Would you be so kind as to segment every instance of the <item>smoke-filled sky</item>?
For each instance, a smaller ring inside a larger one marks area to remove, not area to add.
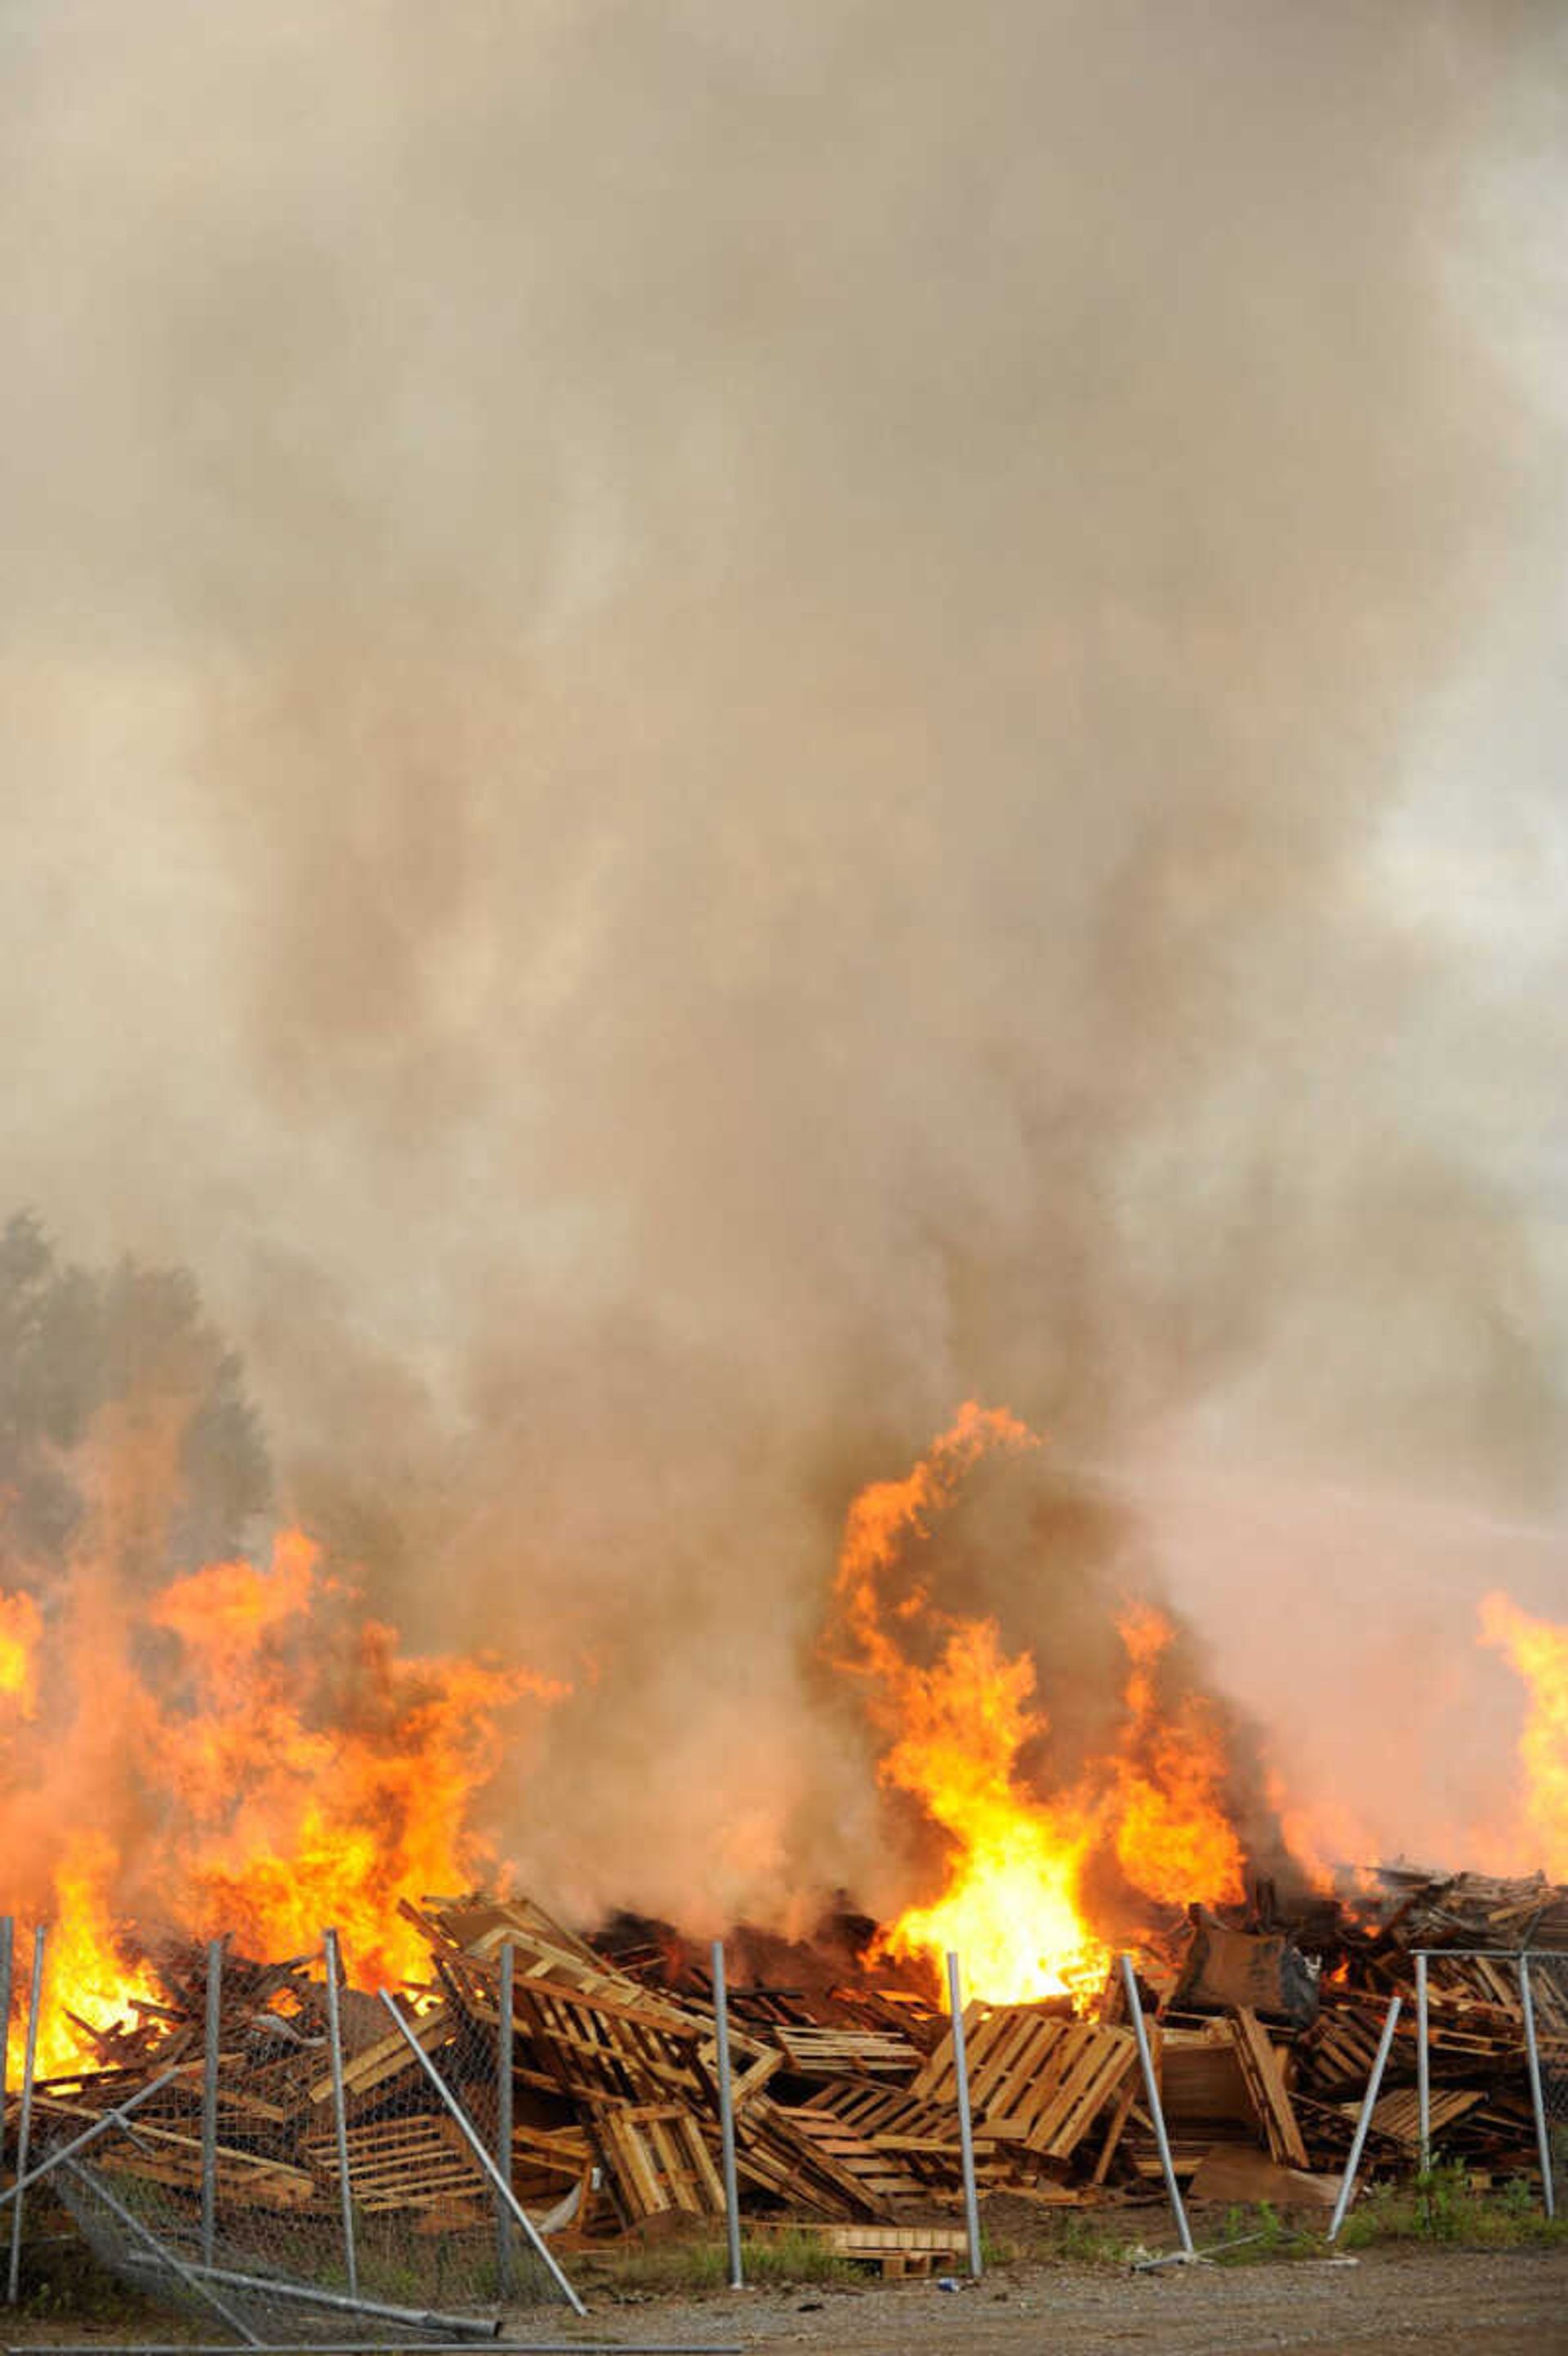
[[[855,1483],[903,1467],[966,1395],[1006,1405],[1051,1435],[1061,1473],[1125,1512],[1129,1558],[1166,1578],[1294,1770],[1356,1781],[1380,1837],[1416,1848],[1467,1800],[1431,1777],[1494,1774],[1519,1698],[1500,1662],[1467,1658],[1482,1588],[1560,1608],[1568,1329],[1563,608],[1565,32],[1552,0],[1301,5],[1298,0],[838,0],[814,8],[635,0],[6,2],[0,9],[0,695],[4,703],[4,1187],[77,1256],[185,1262],[246,1358],[290,1505],[365,1558],[420,1641],[501,1644],[580,1682],[510,1814],[517,1853],[553,1890],[672,1907],[870,1876],[872,1806],[803,1666]],[[1076,1565],[1046,1550],[995,1568],[992,1597],[1047,1645]],[[1390,1679],[1416,1748],[1383,1756]]]

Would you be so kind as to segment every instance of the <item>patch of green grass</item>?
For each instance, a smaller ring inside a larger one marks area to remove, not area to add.
[[[803,2284],[846,2283],[865,2280],[864,2273],[855,2264],[811,2234],[786,2228],[779,2233],[753,2239],[742,2234],[742,2268],[749,2284]]]
[[[138,2325],[156,2324],[148,2336],[162,2336],[169,2328],[166,2309],[101,2266],[84,2243],[66,2232],[24,2237],[19,2288],[23,2310],[31,2318],[61,2319],[122,2330]]]
[[[728,2244],[724,2238],[700,2229],[645,2244],[593,2248],[568,2261],[574,2280],[610,2297],[635,2299],[668,2296],[701,2297],[725,2290],[729,2278]],[[749,2286],[785,2287],[825,2284],[845,2286],[865,2281],[863,2271],[807,2231],[784,2226],[775,2233],[741,2236],[742,2276]]]
[[[1497,2190],[1474,2186],[1462,2161],[1439,2159],[1407,2184],[1376,2185],[1362,2194],[1341,2229],[1339,2246],[1351,2251],[1390,2242],[1415,2242],[1494,2248],[1534,2245],[1568,2241],[1568,2219],[1547,2220],[1534,2182],[1516,2178]]]
[[[1126,2217],[1114,2209],[1065,2209],[1043,2210],[1026,2221],[1017,2222],[1014,2210],[1006,2232],[987,2225],[982,2232],[982,2255],[987,2266],[1003,2268],[1018,2263],[1065,2263],[1116,2269],[1125,2265],[1133,2242]]]
[[[1002,2268],[1017,2263],[1027,2254],[1022,2244],[1015,2235],[995,2231],[988,2226],[982,2226],[980,2238],[982,2264],[985,2269]]]
[[[1227,2207],[1222,2229],[1207,2252],[1215,2263],[1228,2266],[1275,2262],[1280,2259],[1321,2254],[1319,2235],[1280,2213],[1273,2203],[1265,2201],[1251,2205],[1232,2204]]]

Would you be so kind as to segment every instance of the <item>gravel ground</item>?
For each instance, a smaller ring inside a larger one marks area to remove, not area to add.
[[[505,2337],[535,2347],[801,2349],[836,2356],[1084,2356],[1129,2347],[1178,2356],[1225,2351],[1479,2351],[1479,2356],[1568,2356],[1568,2246],[1498,2251],[1370,2249],[1351,2259],[1278,2261],[1231,2266],[1173,2267],[1143,2275],[1062,2264],[1011,2265],[976,2286],[965,2280],[945,2293],[932,2281],[714,2294],[696,2300],[645,2295],[634,2299],[595,2298],[584,2321],[549,2307],[513,2312]],[[176,2346],[182,2334],[173,2319],[72,2329],[67,2319],[27,2317],[0,2335],[0,2351],[89,2341],[100,2356],[141,2340]]]
[[[903,2351],[978,2351],[978,2356],[1073,2356],[1131,2346],[1198,2356],[1198,2351],[1429,2350],[1482,2351],[1482,2356],[1537,2356],[1568,2349],[1568,2249],[1555,2247],[1498,2252],[1372,2250],[1349,2260],[1262,2263],[1243,2266],[1172,2267],[1151,2276],[1065,2267],[1013,2267],[986,2282],[943,2293],[932,2283],[739,2293],[692,2302],[651,2297],[635,2307],[597,2305],[581,2336],[605,2341],[844,2351],[847,2356],[903,2356]],[[516,2337],[546,2336],[536,2319]]]

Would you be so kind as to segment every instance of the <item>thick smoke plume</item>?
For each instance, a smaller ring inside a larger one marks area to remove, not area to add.
[[[0,23],[4,565],[5,1184],[80,1258],[187,1264],[247,1361],[286,1506],[351,1557],[421,1642],[495,1644],[575,1684],[528,1785],[499,1793],[512,1854],[558,1903],[764,1914],[838,1881],[887,1901],[862,1741],[822,1696],[814,1647],[847,1498],[869,1474],[901,1471],[965,1396],[1003,1403],[1051,1436],[1057,1471],[972,1575],[1071,1690],[1104,1638],[1086,1593],[1168,1584],[1296,1770],[1357,1804],[1369,1837],[1421,1846],[1467,1796],[1424,1789],[1429,1720],[1479,1793],[1504,1770],[1514,1696],[1501,1662],[1469,1663],[1475,1597],[1499,1580],[1538,1608],[1560,1595],[1564,1343],[1562,921],[1568,846],[1549,772],[1563,431],[1561,12],[1523,5],[845,5],[797,12],[711,1],[196,5],[11,7]],[[1385,1755],[1391,1663],[1411,1743]]]

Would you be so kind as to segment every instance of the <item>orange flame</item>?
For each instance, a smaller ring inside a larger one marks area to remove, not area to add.
[[[1069,1807],[1058,1812],[1033,1801],[1018,1781],[1023,1745],[1045,1730],[1044,1716],[1029,1707],[1037,1676],[1028,1656],[1004,1656],[994,1621],[957,1619],[936,1609],[912,1578],[888,1606],[882,1590],[904,1566],[908,1546],[954,1498],[965,1473],[987,1450],[1037,1446],[1035,1436],[1010,1416],[969,1403],[904,1481],[874,1483],[856,1499],[848,1516],[836,1587],[844,1641],[838,1665],[861,1684],[871,1721],[889,1740],[878,1770],[881,1782],[913,1795],[957,1845],[945,1890],[934,1905],[908,1909],[888,1936],[891,1953],[960,1951],[968,1984],[979,1995],[1024,2000],[1064,1990],[1067,1973],[1098,1972],[1104,1958],[1078,1908],[1078,1875],[1094,1828]],[[934,1659],[922,1665],[899,1639],[918,1630],[939,1639]]]
[[[471,1796],[498,1763],[494,1713],[526,1692],[554,1700],[565,1688],[525,1671],[491,1668],[462,1659],[411,1663],[398,1658],[396,1631],[373,1621],[358,1623],[324,1676],[310,1641],[317,1602],[334,1590],[321,1580],[316,1549],[297,1531],[280,1538],[269,1571],[246,1562],[212,1565],[166,1588],[148,1618],[179,1638],[189,1700],[182,1717],[160,1716],[148,1730],[149,1749],[165,1788],[180,1796],[190,1835],[179,1868],[184,1912],[264,1954],[312,1949],[323,1923],[335,1923],[360,1976],[380,1984],[421,1968],[425,1944],[396,1911],[399,1897],[467,1886],[480,1859],[465,1822]]]
[[[0,1719],[0,1827],[16,1879],[32,1883],[32,1913],[53,1923],[41,2043],[50,2068],[62,2066],[83,2049],[67,2009],[101,2029],[155,1985],[132,1956],[127,1918],[192,1939],[231,1933],[241,1951],[270,1957],[315,1952],[323,1925],[336,1925],[354,1979],[373,1987],[424,1969],[425,1944],[399,1912],[399,1901],[471,1887],[494,1860],[470,1823],[474,1799],[499,1762],[499,1714],[525,1694],[550,1702],[567,1688],[528,1672],[467,1660],[405,1657],[392,1628],[357,1617],[352,1591],[325,1577],[312,1542],[294,1531],[278,1537],[270,1563],[217,1563],[174,1580],[139,1608],[130,1607],[102,1567],[83,1567],[40,1637],[59,1721],[49,1729]],[[28,1597],[0,1597],[0,1631],[35,1638],[16,1682],[19,1710],[36,1687],[39,1625]]]
[[[24,1591],[0,1596],[0,1696],[12,1702],[22,1719],[31,1719],[36,1716],[37,1702],[37,1651],[42,1630],[42,1615],[33,1596]]]
[[[126,1926],[115,1921],[108,1895],[120,1868],[113,1844],[101,1832],[77,1829],[66,1834],[64,1854],[53,1879],[57,1920],[46,1934],[44,1981],[37,2053],[37,2072],[41,2077],[69,2070],[80,2057],[84,2041],[71,2017],[101,2030],[131,2024],[137,1998],[156,2002],[160,1991],[148,1965],[135,1957]]]
[[[1029,1654],[1007,1655],[995,1620],[955,1617],[934,1605],[910,1556],[982,1454],[1038,1445],[1035,1436],[1008,1414],[969,1403],[903,1481],[874,1483],[855,1500],[847,1520],[837,1580],[836,1664],[859,1684],[870,1722],[885,1741],[877,1772],[884,1784],[912,1795],[955,1844],[944,1890],[933,1903],[903,1912],[884,1944],[893,1953],[958,1951],[973,1991],[994,2000],[1028,2001],[1099,1980],[1111,1952],[1088,1912],[1083,1887],[1090,1856],[1108,1843],[1131,1887],[1157,1901],[1238,1901],[1243,1894],[1242,1847],[1222,1804],[1227,1764],[1216,1712],[1198,1693],[1161,1706],[1161,1665],[1173,1638],[1169,1622],[1148,1604],[1131,1605],[1119,1624],[1130,1662],[1124,1730],[1112,1755],[1086,1760],[1068,1787],[1043,1798],[1025,1779],[1024,1751],[1047,1732],[1047,1718],[1033,1703],[1038,1673]]]
[[[1553,1879],[1568,1879],[1568,1625],[1555,1624],[1525,1612],[1500,1590],[1482,1598],[1479,1608],[1481,1641],[1503,1653],[1527,1687],[1527,1718],[1518,1743],[1524,1782],[1521,1812],[1539,1868]]]
[[[1116,1856],[1130,1883],[1160,1902],[1239,1902],[1246,1893],[1239,1837],[1223,1809],[1222,1790],[1228,1763],[1212,1705],[1199,1693],[1182,1696],[1172,1717],[1160,1718],[1155,1672],[1173,1636],[1169,1622],[1150,1604],[1129,1605],[1117,1624],[1132,1665],[1125,1692],[1128,1720],[1116,1760]]]

